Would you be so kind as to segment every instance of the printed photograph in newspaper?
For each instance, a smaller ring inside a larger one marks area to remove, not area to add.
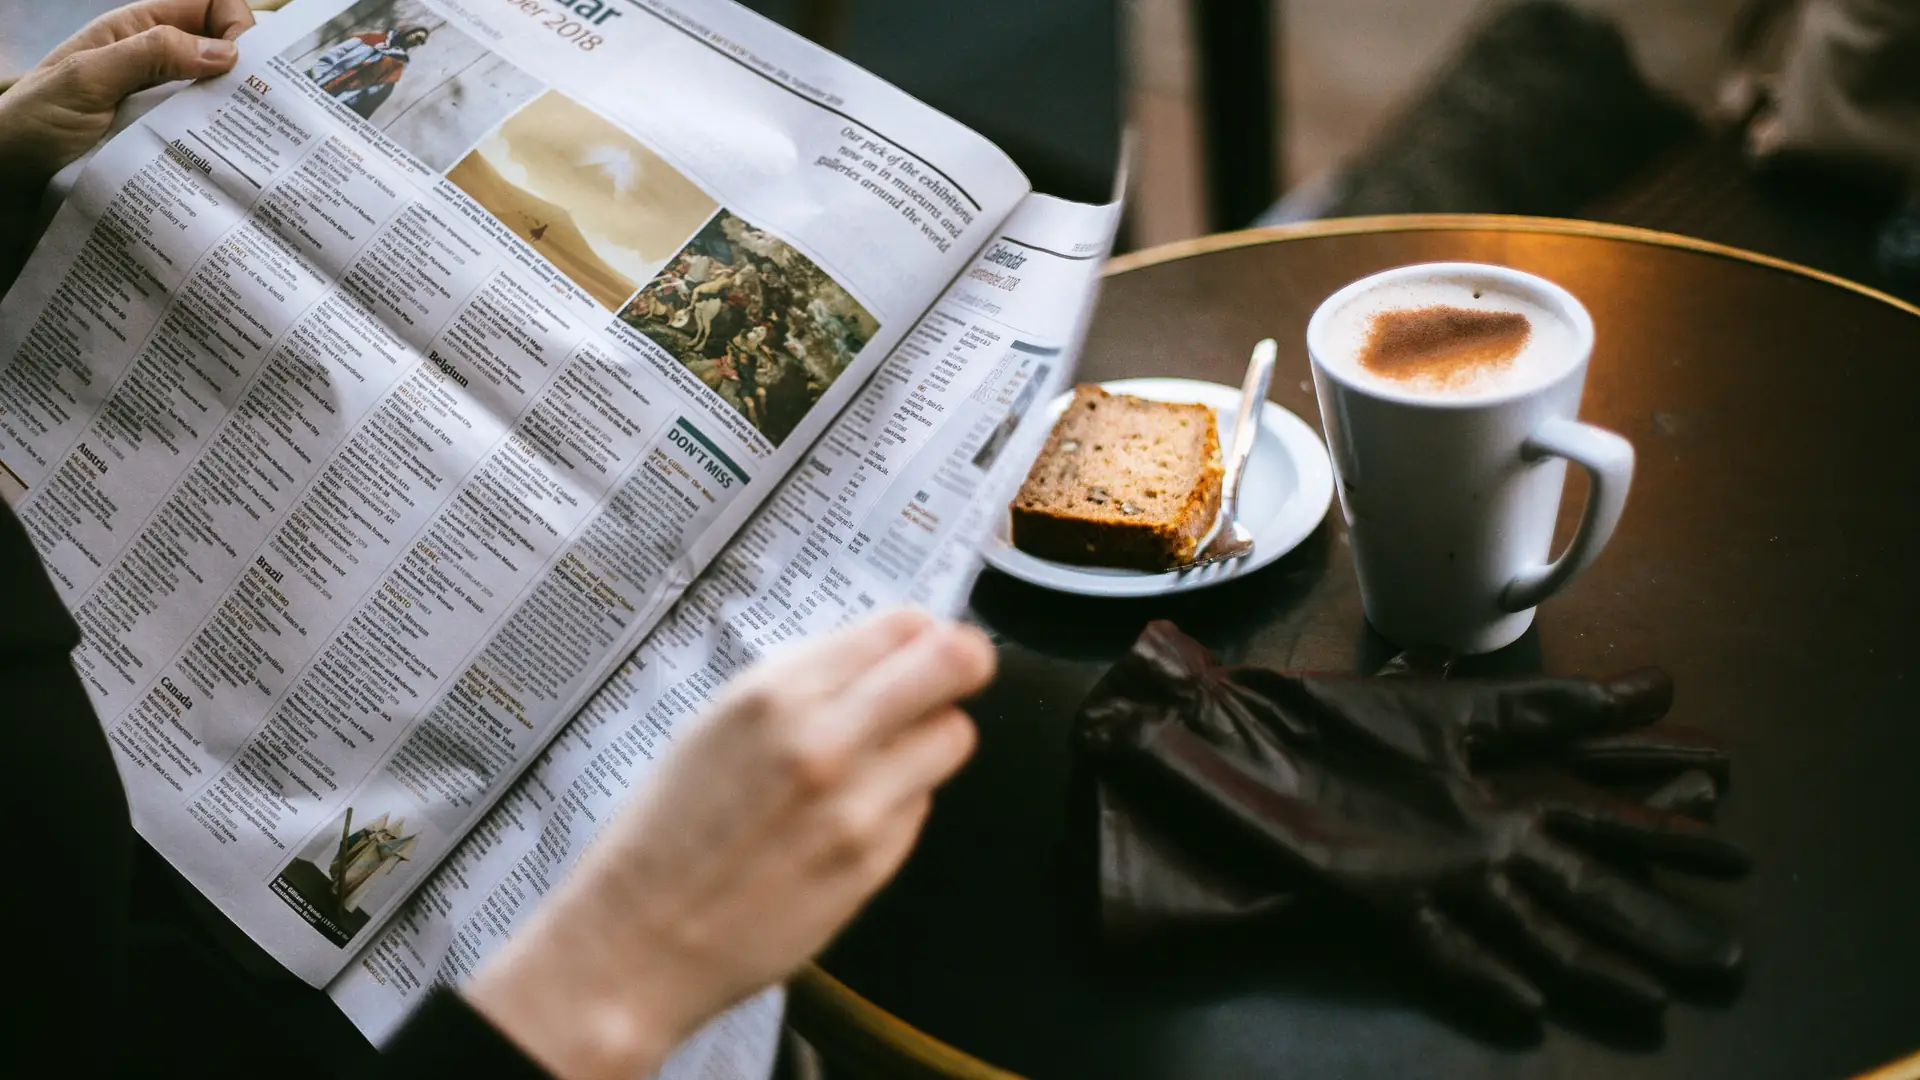
[[[1019,368],[1011,377],[1023,380],[1006,414],[983,442],[971,460],[972,465],[983,472],[990,470],[1034,404],[1038,392],[1047,382],[1046,378],[1053,365],[1025,356],[1019,362]],[[1039,347],[1015,340],[1013,347],[1017,352],[1048,356],[1058,355],[1059,349]],[[991,385],[992,379],[982,385]]]
[[[611,312],[617,311],[718,208],[716,202],[689,179],[624,130],[565,95],[549,91],[504,122],[446,174],[451,181]]]
[[[301,75],[318,84],[330,97],[401,144],[435,172],[443,172],[500,122],[540,93],[544,86],[531,75],[495,55],[481,43],[448,25],[443,17],[416,0],[362,0],[283,51],[279,57]]]
[[[620,313],[621,319],[659,345],[740,413],[776,447],[786,438],[880,328],[876,319],[833,278],[792,246],[726,210],[719,211]]]
[[[354,809],[350,805],[332,825],[319,831],[304,849],[290,861],[273,883],[271,889],[336,946],[344,947],[369,921],[369,910],[378,907],[389,890],[381,888],[400,863],[410,859],[419,834],[406,832],[406,818],[383,812],[356,826]]]

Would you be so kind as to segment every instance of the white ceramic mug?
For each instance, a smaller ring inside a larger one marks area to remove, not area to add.
[[[1492,651],[1517,639],[1532,622],[1535,607],[1590,564],[1608,541],[1623,510],[1634,465],[1634,450],[1624,438],[1576,420],[1594,338],[1591,316],[1570,293],[1549,281],[1513,269],[1469,263],[1436,263],[1395,268],[1354,282],[1325,300],[1309,322],[1306,342],[1367,618],[1380,633],[1404,647],[1468,654]],[[1426,281],[1490,286],[1566,322],[1574,357],[1554,375],[1515,391],[1458,399],[1365,382],[1328,363],[1327,339],[1335,314],[1378,290],[1402,288]],[[1577,532],[1561,556],[1548,558],[1568,460],[1589,471],[1590,496]]]

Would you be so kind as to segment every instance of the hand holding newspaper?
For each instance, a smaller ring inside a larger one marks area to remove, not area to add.
[[[84,630],[75,659],[117,755],[140,833],[256,943],[333,998],[369,1038],[383,1039],[431,984],[466,977],[574,863],[596,829],[729,676],[783,644],[899,602],[957,612],[979,566],[974,551],[1045,431],[1033,412],[1065,385],[1118,212],[1041,197],[993,145],[867,74],[723,0],[305,0],[247,35],[234,73],[184,90],[139,119],[92,159],[0,312],[0,481]],[[668,1068],[764,1073],[780,1008],[776,989],[722,1018]]]

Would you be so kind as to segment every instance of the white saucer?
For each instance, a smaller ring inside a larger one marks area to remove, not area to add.
[[[1181,574],[1079,566],[1040,559],[1014,548],[1009,541],[1009,517],[1003,514],[983,553],[987,564],[1022,581],[1054,590],[1087,596],[1134,597],[1173,593],[1213,585],[1253,572],[1279,558],[1303,541],[1324,517],[1333,495],[1333,476],[1325,447],[1313,429],[1296,415],[1269,401],[1264,404],[1263,424],[1241,486],[1239,519],[1256,537],[1251,556]],[[1241,397],[1239,388],[1180,378],[1141,378],[1101,383],[1105,390],[1155,400],[1206,404],[1215,409],[1223,453],[1232,443],[1234,417]],[[1049,404],[1045,420],[1051,426],[1073,398],[1068,392]]]

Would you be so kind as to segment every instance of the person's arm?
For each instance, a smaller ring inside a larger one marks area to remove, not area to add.
[[[739,676],[661,766],[652,783],[609,824],[575,870],[459,994],[435,989],[400,1031],[383,1056],[381,1074],[594,1080],[650,1076],[682,1040],[731,1004],[784,979],[816,953],[905,859],[929,810],[931,794],[971,753],[975,731],[954,702],[984,685],[994,667],[993,651],[981,633],[902,610],[802,645]]]
[[[455,997],[439,991],[400,1033],[385,1061],[389,1075],[442,1074],[457,1061],[466,1073],[525,1076],[529,1059],[563,1080],[644,1076],[660,1066],[675,1046],[728,1006],[788,976],[816,952],[902,863],[930,808],[931,792],[971,754],[975,730],[955,703],[986,684],[995,654],[982,633],[902,610],[800,645],[741,674],[707,713],[688,726],[645,790],[615,817],[567,879]],[[111,753],[67,657],[79,637],[14,517],[0,511],[0,697],[20,720],[9,735],[22,780],[7,785],[6,821],[60,823],[62,834],[34,875],[47,889],[13,889],[19,924],[36,927],[13,957],[32,946],[52,950],[35,977],[35,1002],[61,1015],[114,1016],[132,834]],[[124,95],[161,82],[223,73],[236,61],[231,39],[252,22],[244,0],[147,0],[101,17],[0,98],[0,217],[33,215],[46,180],[97,142]],[[50,1019],[3,1048],[36,1047],[70,1028]],[[0,263],[25,256],[20,234],[0,232]],[[60,858],[100,859],[97,869],[65,870]],[[77,802],[100,814],[98,831],[71,807]]]
[[[648,785],[603,831],[569,878],[481,969],[463,993],[480,1014],[562,1080],[645,1076],[680,1042],[725,1007],[787,977],[816,953],[905,859],[930,808],[931,792],[970,756],[975,737],[971,722],[954,704],[986,684],[995,654],[981,632],[902,610],[793,648],[739,676],[675,747]]]
[[[108,1015],[123,1007],[127,909],[135,842],[126,800],[104,735],[68,656],[80,638],[17,518],[0,503],[0,738],[6,775],[0,785],[0,819],[9,823],[22,848],[11,861],[15,873],[0,894],[0,923],[17,929],[7,943],[4,970],[30,992],[16,994],[0,1024],[0,1075],[27,1075],[5,1066],[62,1060],[74,1075],[94,1075],[108,1066],[117,1051],[112,1041],[71,1039],[73,1017]]]

